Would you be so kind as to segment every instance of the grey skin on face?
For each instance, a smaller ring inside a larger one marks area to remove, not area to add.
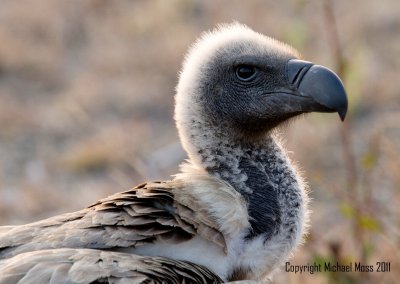
[[[204,110],[211,119],[213,124],[221,124],[228,129],[235,130],[247,137],[259,136],[272,129],[284,121],[300,114],[310,112],[338,112],[341,119],[345,118],[347,107],[347,96],[340,78],[332,71],[327,68],[294,58],[289,54],[280,55],[272,54],[250,54],[242,51],[247,49],[244,42],[243,46],[237,45],[217,53],[201,74],[199,81],[208,83],[198,85],[203,96]]]

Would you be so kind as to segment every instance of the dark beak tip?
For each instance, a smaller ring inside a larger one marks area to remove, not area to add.
[[[342,109],[344,110],[339,110],[338,113],[340,118],[342,122],[344,121],[347,113],[347,109]]]

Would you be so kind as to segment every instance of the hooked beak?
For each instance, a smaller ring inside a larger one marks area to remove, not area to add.
[[[340,79],[334,72],[327,68],[319,65],[314,65],[310,62],[294,59],[288,61],[287,68],[290,87],[298,96],[311,98],[314,103],[310,107],[309,111],[326,112],[338,112],[342,122],[345,118],[348,104],[346,92]]]

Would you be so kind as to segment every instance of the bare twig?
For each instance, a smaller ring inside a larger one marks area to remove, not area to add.
[[[331,0],[326,0],[324,3],[324,17],[327,30],[328,38],[334,59],[335,64],[336,64],[335,68],[340,78],[341,77],[344,81],[346,77],[347,61],[344,56],[341,49],[339,37],[336,20],[334,13],[333,5]],[[343,124],[343,127],[340,128],[343,151],[345,161],[345,165],[347,176],[347,192],[352,192],[352,198],[356,198],[356,186],[358,177],[357,172],[356,161],[352,145],[350,130],[351,130],[351,117],[347,115],[347,117]]]
[[[364,247],[365,245],[366,237],[363,229],[360,224],[362,213],[363,200],[360,200],[357,190],[360,181],[358,176],[357,169],[356,159],[352,145],[351,128],[351,117],[348,115],[343,125],[340,129],[341,139],[345,164],[346,176],[346,189],[345,194],[354,211],[353,222],[353,236],[359,249],[362,262],[366,263],[368,256]],[[334,13],[333,0],[325,0],[323,8],[324,14],[324,18],[328,36],[328,38],[336,66],[335,68],[339,76],[345,81],[346,79],[348,65],[345,56],[343,55],[340,43],[336,20]]]

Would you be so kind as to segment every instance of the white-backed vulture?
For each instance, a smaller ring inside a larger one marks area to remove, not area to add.
[[[0,228],[0,259],[6,259],[30,252],[40,254],[40,250],[67,248],[95,249],[147,256],[156,256],[195,263],[211,270],[225,281],[244,280],[263,281],[288,258],[302,239],[308,218],[306,186],[276,135],[276,127],[296,116],[310,112],[338,112],[343,120],[347,109],[347,97],[340,79],[329,69],[299,59],[298,53],[294,49],[271,38],[258,33],[245,26],[236,23],[228,25],[222,25],[210,32],[206,33],[192,46],[185,59],[176,90],[175,118],[181,142],[189,157],[173,180],[161,182],[143,184],[131,190],[110,196],[83,210],[54,217],[27,225]]]

